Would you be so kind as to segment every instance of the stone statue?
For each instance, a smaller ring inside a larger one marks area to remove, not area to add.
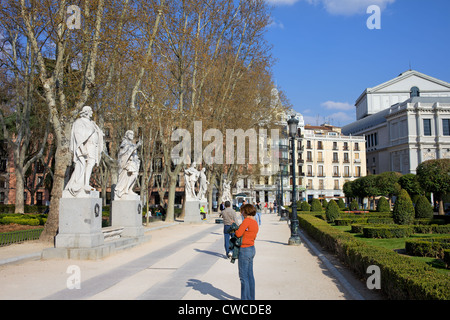
[[[206,201],[206,198],[207,186],[209,183],[207,180],[206,173],[205,175],[206,169],[207,168],[204,168],[200,171],[199,176],[199,194],[198,192],[199,200],[202,201]]]
[[[223,183],[223,189],[222,200],[223,202],[228,201],[232,202],[231,195],[231,181],[227,182],[229,181],[226,179],[225,180]]]
[[[93,167],[100,162],[102,149],[103,149],[103,138],[104,134],[91,118],[93,113],[91,107],[85,105],[80,113],[80,117],[73,123],[70,140],[70,149],[73,154],[74,170],[68,183],[65,188],[73,197],[84,196],[95,190],[89,183]]]
[[[195,185],[198,179],[200,174],[199,172],[196,168],[196,164],[194,161],[189,168],[184,170],[185,176],[185,187],[186,201],[193,200],[197,200],[197,196],[195,192]]]
[[[125,134],[124,138],[120,146],[120,149],[118,154],[119,176],[117,184],[115,188],[115,196],[117,200],[133,197],[138,197],[138,195],[132,191],[133,188],[136,182],[139,171],[140,161],[138,157],[137,150],[142,144],[141,140],[136,144],[133,143],[134,136],[134,132],[132,130],[128,130]]]

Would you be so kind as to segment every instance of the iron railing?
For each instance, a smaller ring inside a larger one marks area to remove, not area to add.
[[[22,242],[30,240],[38,240],[43,230],[43,228],[38,228],[40,229],[36,229],[22,230],[10,232],[0,233],[0,247],[3,246],[10,245],[10,244]]]

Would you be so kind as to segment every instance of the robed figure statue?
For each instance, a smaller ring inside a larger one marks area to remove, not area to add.
[[[122,198],[129,198],[129,196],[139,196],[133,192],[133,188],[137,180],[138,172],[139,174],[140,161],[138,157],[137,150],[142,144],[141,140],[136,144],[133,143],[134,136],[134,132],[132,130],[128,130],[125,134],[125,136],[120,146],[120,149],[118,155],[119,172],[119,176],[117,184],[115,188],[115,199],[118,200]]]
[[[103,147],[103,137],[104,135],[102,131],[91,118],[93,113],[91,107],[85,106],[80,113],[80,117],[74,122],[72,128],[69,148],[73,154],[74,170],[68,183],[65,188],[74,197],[86,195],[95,189],[89,185],[90,177],[94,166],[99,164]]]

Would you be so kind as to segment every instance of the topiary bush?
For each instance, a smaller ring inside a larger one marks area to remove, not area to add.
[[[344,209],[345,207],[345,203],[342,198],[339,198],[339,199],[337,203],[340,209]]]
[[[307,201],[303,201],[300,206],[300,210],[306,212],[307,212],[311,211],[311,207],[308,203]]]
[[[415,219],[433,218],[433,208],[430,203],[426,197],[422,195],[418,199],[415,206]]]
[[[390,206],[388,200],[384,197],[380,197],[380,199],[378,201],[377,208],[377,212],[390,212]]]
[[[320,202],[317,198],[313,198],[313,199],[311,203],[311,211],[314,212],[322,212],[322,206]]]
[[[338,206],[334,200],[330,200],[325,211],[327,219],[328,222],[332,223],[336,220],[335,219],[339,218],[340,214],[340,210]]]
[[[360,209],[359,206],[358,202],[356,200],[352,200],[350,204],[350,210],[358,210]]]
[[[395,203],[393,213],[393,218],[395,223],[401,225],[407,225],[412,224],[414,219],[415,211],[411,200],[409,195],[406,190],[402,189],[399,193],[399,195]]]

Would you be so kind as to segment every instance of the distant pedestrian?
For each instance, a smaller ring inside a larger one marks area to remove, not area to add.
[[[224,243],[226,255],[228,258],[230,255],[230,251],[229,247],[230,243],[230,236],[229,230],[231,229],[231,225],[234,223],[238,224],[237,220],[236,213],[231,207],[231,205],[230,201],[226,201],[224,205],[225,209],[221,212],[221,215],[223,219],[224,227],[223,234],[224,232]]]
[[[237,237],[242,237],[242,241],[240,249],[238,261],[239,275],[241,286],[241,300],[255,300],[255,281],[253,271],[253,261],[256,253],[254,243],[259,229],[258,224],[255,219],[256,209],[253,205],[248,204],[241,207],[240,211],[244,218],[243,222],[235,233]]]
[[[202,205],[200,209],[200,213],[202,216],[202,220],[206,220],[206,213],[204,205]]]
[[[270,213],[273,213],[274,205],[271,201],[269,205]]]

